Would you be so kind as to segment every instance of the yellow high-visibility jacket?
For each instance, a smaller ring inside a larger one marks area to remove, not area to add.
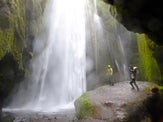
[[[111,67],[107,67],[106,71],[107,69],[107,74],[110,76],[114,75],[113,74],[113,69]]]

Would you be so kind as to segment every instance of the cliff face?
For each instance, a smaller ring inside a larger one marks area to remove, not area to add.
[[[163,30],[163,15],[161,12],[163,9],[161,0],[155,0],[157,1],[149,0],[103,0],[106,2],[114,6],[112,7],[115,8],[117,13],[116,16],[113,11],[113,13],[114,15],[120,23],[122,23],[128,30],[140,33],[145,33],[154,41],[158,44],[161,45],[163,45],[163,34],[162,36]]]
[[[45,1],[41,0],[38,1],[34,0],[1,0],[0,3],[0,101],[0,105],[3,101],[5,97],[6,98],[9,93],[12,89],[15,84],[20,81],[26,76],[28,72],[29,62],[32,57],[33,53],[32,52],[32,43],[39,30],[41,24],[41,20],[44,6],[45,5]]]
[[[142,77],[141,75],[142,80],[156,81],[162,84],[163,82],[162,78],[163,72],[162,73],[163,66],[162,59],[163,49],[162,44],[163,46],[163,34],[162,36],[163,28],[163,15],[161,12],[163,8],[162,9],[162,4],[160,0],[153,1],[151,0],[102,0],[111,5],[109,10],[113,16],[115,18],[130,31],[132,31],[143,35],[145,34],[146,38],[147,39],[140,39],[140,38],[136,41],[138,42],[139,56],[139,61],[136,63],[142,71],[141,70]],[[145,48],[147,49],[148,47],[148,50],[144,50]],[[149,54],[147,56],[146,52],[147,53]],[[153,72],[155,73],[153,75],[152,71]]]

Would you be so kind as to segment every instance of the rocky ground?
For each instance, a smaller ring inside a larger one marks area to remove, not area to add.
[[[139,87],[139,92],[135,89],[131,89],[131,87],[128,81],[124,81],[126,82],[121,82],[116,84],[113,86],[106,85],[91,91],[88,91],[85,95],[80,97],[80,98],[75,101],[76,114],[81,118],[86,118],[90,117],[95,119],[102,120],[108,122],[138,122],[145,121],[143,115],[145,111],[144,104],[144,102],[149,91],[148,92],[147,87],[148,89],[154,85],[148,82],[142,82],[138,81],[137,83]]]
[[[19,111],[15,112],[13,111],[3,112],[3,120],[0,121],[3,122],[123,122],[123,121],[127,114],[127,110],[129,108],[135,104],[145,99],[146,93],[146,91],[145,93],[147,87],[151,86],[151,84],[147,82],[137,82],[140,89],[139,91],[135,90],[132,90],[130,86],[128,81],[127,81],[125,82],[118,83],[113,86],[107,85],[103,86],[91,91],[89,91],[85,94],[88,94],[91,104],[97,108],[98,112],[95,117],[90,115],[91,116],[83,115],[83,119],[79,120],[78,120],[76,116],[75,110],[69,110],[63,111],[56,113],[51,113],[35,112],[31,112]],[[143,97],[139,97],[141,96],[143,92]]]
[[[3,114],[3,118],[0,122],[104,122],[106,121],[91,118],[87,118],[82,120],[77,119],[75,113],[75,111],[73,110],[69,110],[65,112],[53,113],[49,113],[33,112],[4,112]]]

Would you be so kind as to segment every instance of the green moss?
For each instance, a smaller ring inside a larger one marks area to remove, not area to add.
[[[12,47],[14,39],[14,35],[12,31],[12,29],[7,29],[5,30],[0,30],[0,61],[4,56],[4,55],[12,50]]]
[[[7,5],[8,1],[9,2],[11,6],[9,7],[4,7],[4,14],[7,19],[6,21],[9,22],[8,28],[2,29],[2,31],[0,27],[0,61],[6,54],[7,53],[11,53],[19,65],[19,69],[23,70],[22,59],[22,55],[23,49],[26,45],[25,40],[25,10],[24,1],[22,0],[15,0],[7,1],[7,0],[3,3]]]
[[[24,0],[11,0],[10,3],[11,3],[11,7],[10,10],[7,11],[8,16],[10,24],[10,27],[13,28],[15,37],[15,43],[16,41],[18,45],[19,43],[19,48],[21,48],[21,49],[25,47],[26,46],[25,39],[25,21],[26,23],[25,16],[25,9],[24,9],[25,7]]]
[[[143,80],[154,81],[160,81],[162,79],[160,70],[158,64],[156,60],[153,56],[153,51],[151,50],[150,49],[148,45],[148,44],[150,40],[146,35],[142,34],[137,34],[138,49],[140,57],[139,60],[139,68],[141,76],[141,77]]]
[[[95,107],[91,105],[90,100],[85,92],[84,94],[75,101],[75,106],[77,117],[78,119],[82,119],[87,117],[94,116],[96,115],[96,111]]]
[[[162,86],[158,85],[159,90],[163,91],[163,86],[161,85]]]
[[[19,69],[23,69],[22,62],[22,53],[19,49],[18,45],[15,41],[14,32],[12,29],[13,28],[11,28],[4,30],[5,31],[0,30],[0,60],[4,57],[6,53],[11,53],[14,57],[14,58],[17,62],[19,65]]]

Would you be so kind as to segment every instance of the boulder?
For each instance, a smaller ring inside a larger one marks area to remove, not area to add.
[[[125,121],[132,122],[137,122],[143,120],[144,116],[143,117],[144,113],[145,109],[144,110],[143,102],[145,101],[147,94],[147,88],[149,88],[153,85],[149,82],[140,82],[142,81],[137,82],[140,89],[139,91],[135,90],[132,90],[130,86],[128,81],[124,81],[116,84],[113,86],[106,85],[85,93],[74,102],[75,106],[76,114],[78,119],[84,119],[91,118],[99,120],[104,120],[108,122],[127,122]],[[132,119],[135,118],[135,120]]]

